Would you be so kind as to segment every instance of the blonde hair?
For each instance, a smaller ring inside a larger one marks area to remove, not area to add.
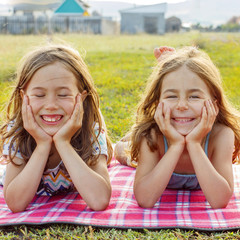
[[[219,71],[207,54],[194,47],[185,47],[181,49],[164,56],[155,68],[149,79],[145,92],[138,106],[136,122],[132,129],[131,150],[131,157],[132,161],[137,161],[139,154],[141,140],[145,137],[147,140],[148,145],[151,151],[157,150],[157,144],[153,139],[151,132],[153,129],[158,135],[162,134],[159,129],[154,119],[154,114],[159,102],[162,84],[165,75],[176,70],[185,65],[190,70],[198,75],[207,85],[211,94],[217,101],[219,112],[215,122],[216,123],[224,124],[232,129],[235,135],[235,147],[233,155],[233,161],[236,159],[240,151],[240,115],[238,111],[232,107],[227,99],[223,89],[221,77]]]
[[[103,128],[102,118],[99,109],[99,97],[95,88],[92,78],[86,65],[79,53],[70,46],[50,44],[45,46],[39,47],[30,52],[21,60],[16,76],[16,80],[17,84],[10,98],[7,108],[7,114],[6,123],[1,127],[0,132],[2,137],[1,150],[3,149],[3,144],[10,139],[9,158],[12,163],[18,149],[23,157],[26,161],[30,158],[36,146],[36,143],[32,136],[24,129],[22,117],[22,99],[20,93],[38,70],[43,67],[58,62],[62,63],[67,69],[73,73],[77,80],[77,86],[80,92],[87,91],[87,97],[83,103],[84,113],[83,117],[82,128],[75,133],[71,140],[71,144],[78,153],[87,164],[91,165],[95,164],[98,157],[98,155],[94,155],[93,143],[96,142],[101,150],[100,144],[97,139]],[[111,161],[112,155],[112,145],[106,131],[106,133],[108,152],[108,161]],[[99,132],[97,136],[94,131],[94,124],[99,123]],[[12,125],[10,131],[6,130],[8,125]],[[17,149],[12,153],[12,149]]]

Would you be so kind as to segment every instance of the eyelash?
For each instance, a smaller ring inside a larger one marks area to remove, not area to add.
[[[62,97],[67,97],[69,95],[65,94],[61,94],[60,96],[60,94],[57,96]],[[46,96],[44,95],[35,95],[35,96],[40,98]]]
[[[189,98],[192,99],[199,99],[200,97],[196,95],[192,95],[194,96],[190,96]],[[174,98],[176,98],[178,97],[174,95],[171,95],[166,97],[168,99]]]
[[[190,96],[190,98],[197,99],[199,99],[199,96],[193,95],[195,96]]]
[[[62,97],[67,97],[69,95],[65,94],[61,94],[60,96],[60,94],[57,96]]]
[[[166,97],[168,98],[177,98],[177,96],[173,95],[169,96]]]

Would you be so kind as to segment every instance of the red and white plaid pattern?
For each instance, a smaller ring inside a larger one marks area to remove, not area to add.
[[[133,194],[133,184],[135,169],[117,164],[113,163],[109,170],[113,191],[110,203],[106,210],[97,212],[89,209],[81,198],[76,192],[67,194],[50,197],[43,196],[34,198],[27,210],[21,213],[12,213],[8,208],[4,200],[3,195],[2,186],[0,189],[0,226],[27,224],[66,223],[82,225],[87,225],[103,227],[128,228],[146,228],[150,229],[165,228],[183,228],[214,231],[219,230],[238,229],[240,226],[240,166],[233,165],[235,180],[235,192],[228,205],[225,209],[212,209],[206,201],[202,191],[174,190],[166,190],[159,201],[155,205],[153,209],[143,209],[138,206]]]

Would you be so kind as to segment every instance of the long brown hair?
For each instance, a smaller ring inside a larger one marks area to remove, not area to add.
[[[32,78],[39,69],[50,64],[57,62],[61,62],[67,69],[73,73],[77,80],[79,92],[87,91],[87,97],[83,103],[84,113],[83,117],[82,128],[75,133],[71,140],[71,144],[78,153],[87,164],[92,165],[96,163],[98,156],[94,154],[93,143],[96,142],[101,150],[100,144],[97,139],[103,128],[103,124],[101,114],[99,108],[99,97],[88,69],[80,54],[70,46],[50,44],[45,46],[39,47],[30,52],[21,60],[16,76],[16,86],[10,98],[7,108],[6,123],[1,127],[0,132],[2,139],[0,145],[2,151],[4,142],[10,141],[9,158],[12,163],[18,149],[23,157],[27,162],[36,147],[36,143],[34,139],[23,127],[22,112],[22,100],[20,92]],[[111,161],[113,151],[111,142],[107,134],[107,130],[105,128],[106,133],[108,152],[108,162]],[[96,135],[94,131],[94,124],[99,124],[99,133]],[[8,132],[7,127],[11,124],[11,128]],[[13,148],[15,151],[11,152]]]
[[[206,83],[210,90],[211,94],[217,101],[219,112],[215,122],[216,123],[224,124],[232,129],[235,135],[235,147],[233,155],[233,161],[236,159],[240,151],[240,114],[230,103],[227,99],[222,86],[222,82],[220,74],[217,68],[206,53],[203,52],[194,47],[185,47],[173,53],[165,55],[158,64],[149,78],[145,92],[138,106],[136,122],[132,128],[131,151],[131,157],[132,161],[138,161],[141,140],[146,137],[148,145],[151,151],[157,150],[157,143],[153,140],[151,132],[154,129],[159,136],[161,133],[154,119],[154,114],[159,102],[162,84],[165,75],[176,70],[185,64],[191,71],[195,73]]]

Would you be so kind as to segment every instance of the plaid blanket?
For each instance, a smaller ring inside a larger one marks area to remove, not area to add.
[[[79,195],[75,192],[52,197],[35,197],[25,212],[17,213],[12,213],[8,208],[4,200],[3,195],[2,187],[0,187],[0,226],[19,225],[21,224],[34,225],[54,223],[64,223],[102,227],[150,229],[173,228],[179,228],[211,231],[236,229],[240,228],[240,165],[233,165],[235,180],[235,192],[226,208],[214,210],[210,206],[206,201],[202,191],[174,190],[166,190],[160,199],[152,209],[146,209],[140,208],[137,204],[133,194],[133,184],[135,169],[115,163],[109,167],[109,172],[113,190],[112,197],[108,208],[104,211],[93,211],[89,209]]]

